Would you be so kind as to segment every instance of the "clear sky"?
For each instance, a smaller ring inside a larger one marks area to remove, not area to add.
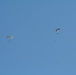
[[[76,75],[76,0],[0,0],[0,75]],[[11,42],[8,42],[8,39],[5,37],[9,35],[15,36],[14,37],[14,39],[11,39]],[[62,29],[61,30],[57,36],[57,33],[55,31],[56,27],[57,29],[58,27]]]

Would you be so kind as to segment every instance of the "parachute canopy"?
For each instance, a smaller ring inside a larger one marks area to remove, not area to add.
[[[58,34],[60,30],[60,28],[57,28],[56,31]]]
[[[13,38],[15,37],[11,36],[7,36],[6,38],[14,39]]]

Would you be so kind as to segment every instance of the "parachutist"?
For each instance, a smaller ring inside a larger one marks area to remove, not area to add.
[[[56,30],[57,34],[59,34],[60,28],[57,28]]]
[[[8,43],[9,42],[11,41],[9,40],[15,38],[12,36],[8,36],[5,38],[8,38],[9,39]]]

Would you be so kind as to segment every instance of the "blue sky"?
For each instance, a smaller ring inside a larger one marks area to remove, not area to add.
[[[76,1],[74,0],[61,0],[21,0],[0,0],[0,75],[76,75]],[[11,42],[8,42],[8,39],[5,37],[9,35],[13,35],[15,39],[11,39]],[[62,29],[58,35],[57,34],[55,31],[56,27],[57,29],[58,27]]]

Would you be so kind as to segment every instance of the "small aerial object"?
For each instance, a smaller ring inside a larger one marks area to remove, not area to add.
[[[58,28],[56,29],[57,35],[60,31],[60,28]]]
[[[9,38],[13,39],[13,36],[7,36],[7,38]]]
[[[15,38],[12,36],[8,36],[5,38],[8,38],[9,39],[8,43],[9,42],[11,41],[9,40]]]

